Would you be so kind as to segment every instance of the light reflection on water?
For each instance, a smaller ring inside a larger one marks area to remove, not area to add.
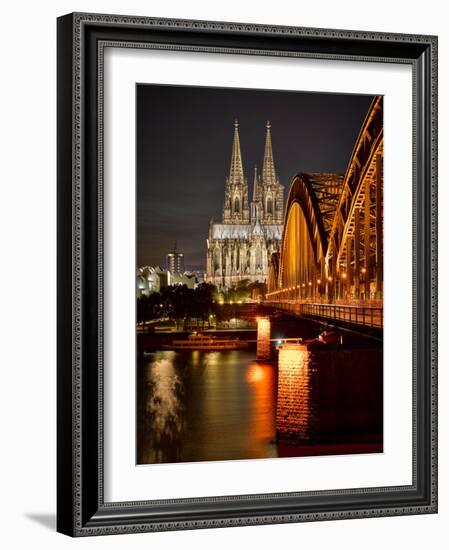
[[[285,448],[276,443],[276,429],[278,441],[291,439],[300,444],[365,440],[373,435],[379,439],[382,425],[382,403],[381,350],[370,349],[332,352],[303,352],[299,361],[281,362],[278,377],[278,365],[256,361],[254,353],[248,350],[206,352],[196,351],[159,351],[138,360],[138,420],[138,463],[150,463],[261,458],[284,456]],[[289,450],[287,455],[297,456]]]
[[[145,416],[151,420],[152,430],[152,444],[149,450],[148,462],[164,462],[164,446],[171,446],[182,435],[184,426],[183,395],[184,388],[181,379],[177,373],[174,364],[175,352],[169,351],[156,354],[150,368],[146,371],[146,384],[149,389],[145,403]]]
[[[267,457],[277,456],[276,446],[273,442],[275,414],[275,369],[273,365],[255,362],[253,353],[246,350],[202,352],[197,351],[185,352],[161,351],[139,359],[138,372],[138,463],[149,463]]]

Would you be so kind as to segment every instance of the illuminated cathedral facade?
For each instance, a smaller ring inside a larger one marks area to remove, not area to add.
[[[245,278],[251,282],[266,282],[271,254],[279,251],[282,235],[283,211],[283,188],[276,174],[272,148],[271,125],[267,121],[263,163],[261,175],[255,167],[251,201],[249,200],[248,181],[244,174],[239,134],[239,124],[235,120],[230,170],[225,185],[225,193],[221,223],[210,223],[207,245],[207,281],[221,288],[229,288]]]

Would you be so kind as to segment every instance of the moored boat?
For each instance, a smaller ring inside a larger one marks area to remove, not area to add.
[[[164,347],[176,350],[222,350],[239,349],[247,347],[247,342],[239,340],[238,338],[232,338],[225,339],[217,338],[214,336],[197,333],[192,333],[187,339],[173,340],[172,344]]]

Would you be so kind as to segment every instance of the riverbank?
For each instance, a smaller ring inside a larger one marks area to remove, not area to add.
[[[269,307],[251,304],[246,307],[245,305],[239,307],[239,312],[242,320],[254,319],[258,316],[269,316],[271,326],[271,348],[274,353],[276,342],[286,338],[301,338],[305,340],[314,340],[327,325],[320,321],[293,316],[279,311]],[[165,331],[158,330],[153,332],[137,332],[136,343],[138,353],[155,351],[171,344],[174,339],[186,339],[193,331]],[[340,349],[377,348],[382,348],[382,340],[369,334],[363,334],[356,331],[336,327],[335,329],[340,335],[341,344]],[[207,328],[198,332],[211,334],[219,338],[237,338],[249,342],[249,347],[255,347],[255,342],[257,338],[257,328],[222,328],[218,329]]]

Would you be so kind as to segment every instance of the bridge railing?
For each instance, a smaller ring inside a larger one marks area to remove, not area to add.
[[[343,322],[347,324],[377,328],[383,328],[383,308],[377,307],[332,304],[310,303],[278,302],[275,307],[300,315],[323,320],[333,320]]]

